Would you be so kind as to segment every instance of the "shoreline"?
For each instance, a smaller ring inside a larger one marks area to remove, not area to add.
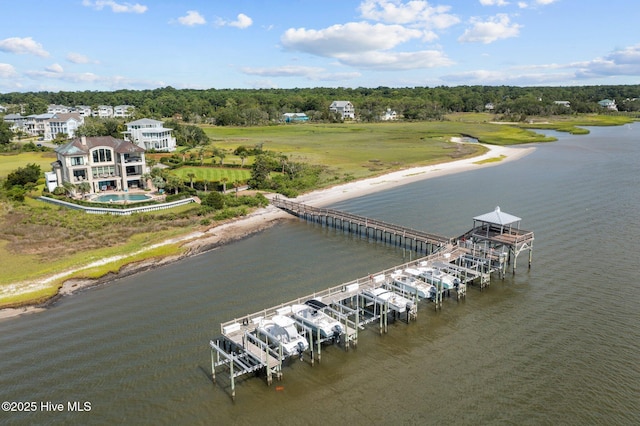
[[[291,217],[288,213],[270,205],[241,218],[237,218],[202,232],[195,232],[148,247],[149,249],[164,245],[180,243],[186,250],[184,254],[158,259],[150,259],[125,265],[115,274],[111,273],[97,279],[69,279],[64,282],[57,294],[42,304],[0,309],[0,320],[43,311],[63,297],[94,286],[103,285],[120,278],[173,263],[182,259],[204,253],[223,245],[249,237]],[[291,200],[319,207],[329,205],[337,202],[386,190],[426,179],[499,165],[522,158],[536,149],[530,146],[524,147],[484,145],[489,151],[482,155],[456,161],[406,169],[310,192]],[[33,288],[45,286],[52,281],[60,279],[79,271],[125,258],[126,256],[117,256],[88,264],[83,267],[59,273],[37,282],[23,283],[22,287]],[[496,161],[480,162],[496,158]],[[15,288],[16,284],[7,286]],[[268,198],[277,195],[272,193]]]

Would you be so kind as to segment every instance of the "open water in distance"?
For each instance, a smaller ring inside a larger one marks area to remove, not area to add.
[[[528,271],[526,255],[520,256],[516,273],[502,281],[495,277],[487,291],[471,288],[465,301],[446,300],[441,313],[422,303],[417,323],[393,323],[387,335],[379,336],[374,326],[360,333],[358,349],[346,352],[336,346],[323,349],[321,364],[295,361],[284,370],[284,380],[268,388],[263,379],[250,377],[238,382],[236,403],[231,402],[224,379],[214,386],[210,380],[209,339],[219,334],[219,323],[402,263],[404,251],[296,220],[279,225],[258,235],[205,254],[67,297],[46,312],[0,321],[0,400],[64,403],[64,412],[0,413],[0,424],[353,424],[603,424],[640,424],[640,293],[637,274],[640,263],[640,124],[609,128],[592,128],[589,136],[558,135],[561,141],[537,146],[537,150],[520,161],[425,181],[337,204],[333,207],[448,236],[459,236],[473,225],[472,217],[491,211],[498,205],[504,211],[523,218],[521,228],[535,231],[533,267]],[[70,413],[67,402],[90,402],[92,411]]]

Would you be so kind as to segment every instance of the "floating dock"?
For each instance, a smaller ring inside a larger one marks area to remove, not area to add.
[[[512,265],[515,274],[517,256],[527,250],[531,267],[534,233],[519,229],[520,218],[500,211],[499,206],[494,211],[474,218],[474,228],[457,238],[448,238],[335,210],[317,208],[276,198],[272,204],[303,219],[335,227],[386,243],[397,245],[426,255],[415,260],[262,310],[222,323],[220,336],[210,341],[212,372],[212,378],[215,383],[217,370],[227,370],[230,383],[231,398],[235,399],[235,378],[252,373],[264,372],[268,384],[272,384],[273,378],[282,379],[283,364],[290,356],[285,355],[281,344],[257,331],[261,322],[277,315],[290,316],[292,305],[300,305],[312,301],[320,302],[318,309],[340,324],[342,332],[339,343],[346,350],[357,345],[359,332],[376,323],[380,334],[388,332],[389,315],[394,320],[404,320],[407,324],[418,319],[418,306],[428,302],[437,310],[443,308],[443,298],[454,296],[458,300],[466,297],[467,287],[476,284],[481,290],[487,286],[493,273],[497,273],[504,278],[508,263]],[[335,337],[325,337],[302,322],[296,321],[295,326],[299,334],[305,337],[309,345],[307,359],[310,365],[321,361],[322,345],[335,342]],[[432,292],[427,296],[422,292],[397,280],[397,276],[420,270],[438,271],[440,277],[453,277],[453,285],[442,278],[425,279],[424,285],[431,285]],[[383,291],[388,297],[383,300],[374,295]]]

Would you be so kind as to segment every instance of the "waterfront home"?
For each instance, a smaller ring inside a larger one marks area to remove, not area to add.
[[[340,114],[342,119],[355,119],[355,111],[354,107],[352,103],[348,101],[333,101],[329,108],[330,111],[336,113]]]
[[[126,190],[133,188],[145,187],[142,175],[147,171],[144,149],[128,141],[114,138],[110,136],[88,137],[82,136],[60,146],[55,149],[57,160],[52,164],[54,176],[47,174],[47,187],[55,189],[56,186],[62,186],[67,182],[76,185],[88,181],[90,189],[88,193],[95,193],[108,190]]]
[[[618,110],[617,107],[615,100],[605,99],[598,102],[598,104],[603,108],[610,110],[616,111]]]
[[[172,135],[173,128],[164,128],[162,121],[145,118],[126,123],[127,129],[124,133],[125,139],[146,150],[151,150],[173,152],[176,148],[176,139]]]
[[[305,122],[309,120],[308,116],[304,113],[284,113],[283,116],[283,121],[287,123],[294,122]]]

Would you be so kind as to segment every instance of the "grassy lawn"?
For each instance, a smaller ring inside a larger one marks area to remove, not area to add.
[[[481,154],[485,151],[482,146],[470,144],[462,145],[450,142],[450,138],[456,136],[472,136],[484,143],[502,145],[553,140],[531,131],[515,127],[476,122],[444,121],[438,122],[395,123],[379,123],[309,124],[239,128],[206,127],[205,131],[215,146],[230,151],[241,145],[252,147],[262,143],[263,149],[287,155],[291,161],[328,165],[336,175],[348,175],[358,179],[403,168],[446,162]]]
[[[55,153],[51,152],[25,152],[27,153],[14,154],[16,155],[6,154],[0,155],[0,178],[4,178],[11,172],[21,167],[25,167],[28,164],[34,163],[40,166],[43,172],[52,170],[51,165],[56,159]]]
[[[210,167],[197,167],[187,166],[171,171],[175,174],[187,182],[189,179],[189,174],[191,173],[195,174],[194,181],[222,182],[222,178],[226,178],[228,183],[239,182],[246,182],[250,177],[251,173],[250,169]]]

